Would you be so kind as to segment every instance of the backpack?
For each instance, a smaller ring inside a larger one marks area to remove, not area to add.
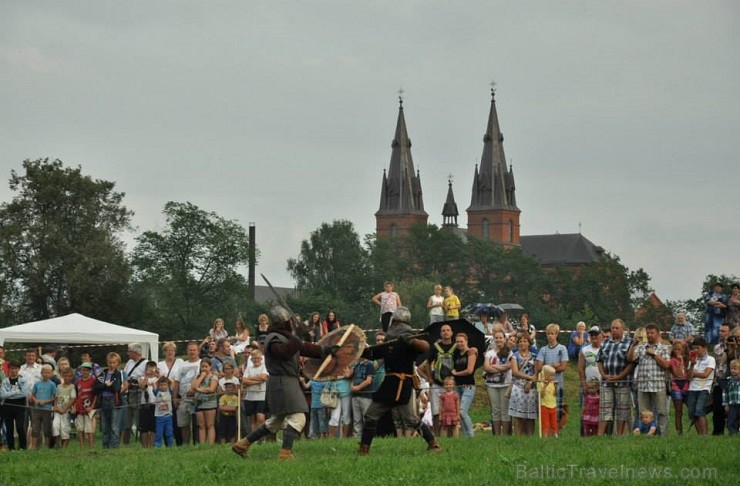
[[[446,353],[438,343],[435,343],[434,345],[438,353],[433,369],[433,377],[436,383],[443,383],[445,378],[452,376],[452,372],[454,364],[453,354],[456,349],[456,344],[453,344]]]

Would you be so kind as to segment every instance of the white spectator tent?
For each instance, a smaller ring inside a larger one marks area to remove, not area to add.
[[[126,344],[136,342],[141,344],[144,357],[150,356],[151,360],[158,361],[158,334],[125,327],[90,318],[80,314],[74,313],[65,316],[27,323],[0,329],[0,346],[8,342],[55,344]],[[127,361],[126,356],[122,356],[123,364]]]

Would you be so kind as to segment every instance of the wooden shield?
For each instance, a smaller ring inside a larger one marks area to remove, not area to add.
[[[328,333],[316,343],[322,347],[336,345],[340,346],[335,357],[328,356],[324,359],[318,359],[310,358],[306,359],[302,370],[305,377],[313,380],[322,381],[333,380],[340,376],[344,376],[345,367],[352,367],[358,360],[366,346],[366,339],[364,331],[355,325],[351,324]]]

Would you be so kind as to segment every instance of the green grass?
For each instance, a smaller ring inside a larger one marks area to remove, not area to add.
[[[673,468],[673,474],[680,475],[680,468],[716,468],[716,474],[705,480],[706,484],[736,484],[740,477],[740,467],[732,450],[736,450],[737,441],[730,438],[699,437],[633,438],[588,438],[568,437],[546,440],[510,437],[494,438],[486,434],[480,434],[472,439],[443,439],[444,452],[436,454],[428,453],[421,438],[381,439],[374,441],[370,456],[358,457],[355,453],[357,445],[355,440],[298,441],[293,448],[297,459],[288,463],[275,460],[280,444],[270,443],[253,447],[249,459],[244,460],[232,453],[227,446],[203,446],[167,449],[147,450],[137,446],[110,451],[48,450],[7,453],[0,456],[2,484],[52,485],[59,484],[125,484],[138,483],[152,485],[221,483],[226,484],[254,483],[261,484],[367,484],[370,477],[372,484],[500,484],[521,478],[522,473],[539,474],[540,467],[574,465],[575,480],[583,467],[584,481],[589,473],[599,474],[599,468],[625,468],[633,468],[619,479],[630,479],[629,474],[639,474],[639,468]],[[687,481],[666,478],[651,483],[675,484]]]
[[[680,474],[705,474],[702,484],[739,484],[740,466],[736,454],[740,437],[698,437],[694,430],[679,438],[669,426],[670,435],[666,437],[608,437],[580,438],[578,430],[578,402],[575,370],[571,366],[566,375],[566,397],[571,406],[571,419],[558,439],[543,440],[536,437],[492,437],[488,432],[477,432],[473,439],[439,439],[445,450],[437,455],[428,452],[421,438],[391,439],[376,439],[368,457],[357,457],[357,440],[298,441],[293,449],[297,460],[285,463],[276,460],[279,442],[253,446],[247,461],[230,452],[229,446],[202,446],[165,449],[144,449],[137,445],[110,451],[80,451],[74,441],[68,450],[50,450],[6,452],[0,454],[0,484],[50,485],[125,484],[165,485],[234,484],[256,483],[267,486],[273,484],[307,485],[318,484],[410,484],[421,486],[443,484],[504,484],[528,476],[527,481],[553,481],[560,474],[566,479],[604,484],[639,478],[641,474],[660,474],[659,478],[643,480],[652,484],[684,484],[689,481]],[[479,385],[471,414],[475,422],[488,420],[488,404],[484,388]],[[667,478],[665,468],[671,468],[672,477]],[[701,471],[712,467],[715,471]]]

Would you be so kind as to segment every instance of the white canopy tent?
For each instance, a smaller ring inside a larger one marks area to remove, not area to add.
[[[136,342],[142,344],[142,353],[144,357],[149,356],[151,360],[158,361],[158,334],[125,327],[90,318],[80,314],[74,313],[65,316],[8,327],[0,329],[0,346],[7,342],[36,343],[49,344],[53,343],[78,344],[126,344]],[[122,356],[123,365],[126,361],[126,357]]]

